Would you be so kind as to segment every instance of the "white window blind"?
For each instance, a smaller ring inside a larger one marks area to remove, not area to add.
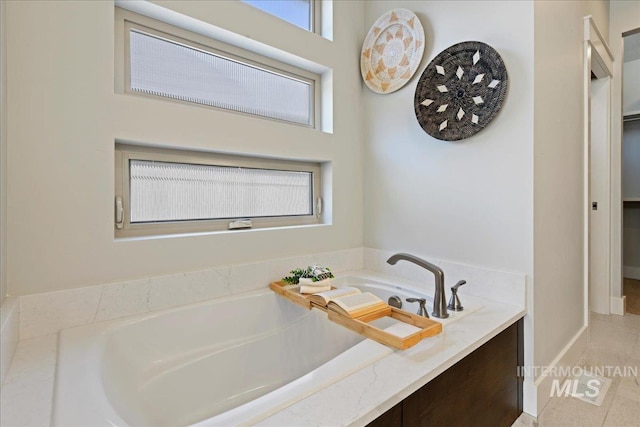
[[[313,184],[312,173],[303,171],[260,169],[140,160],[129,160],[130,209],[131,223],[145,223],[152,222],[284,216],[313,215]]]
[[[312,82],[242,62],[180,43],[131,29],[129,35],[130,59],[129,57],[130,91],[220,108],[309,126],[313,126],[313,87]]]

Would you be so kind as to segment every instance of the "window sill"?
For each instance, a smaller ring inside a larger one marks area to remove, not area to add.
[[[177,233],[173,234],[163,234],[143,236],[114,237],[114,242],[140,241],[149,240],[195,237],[206,236],[225,235],[240,234],[244,233],[269,232],[302,229],[307,229],[332,226],[332,224],[322,223],[320,224],[312,224],[289,226],[256,228],[246,229],[226,230],[222,230],[202,232]]]

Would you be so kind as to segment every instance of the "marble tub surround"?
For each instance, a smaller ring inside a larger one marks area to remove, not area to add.
[[[0,308],[0,385],[4,384],[6,376],[13,358],[20,339],[19,327],[20,315],[18,299],[14,297],[8,297],[4,302]]]
[[[140,314],[266,287],[270,281],[279,279],[293,268],[313,264],[328,265],[336,275],[365,268],[384,273],[401,285],[434,291],[430,273],[410,263],[399,263],[395,266],[386,265],[386,259],[393,253],[371,249],[357,248],[239,265],[221,266],[206,270],[102,285],[17,298],[15,312],[19,318],[20,341],[2,390],[2,417],[0,425],[44,426],[49,425],[56,358],[57,331],[65,328]],[[470,281],[460,291],[461,301],[482,305],[481,309],[449,325],[440,336],[425,340],[409,350],[394,352],[375,363],[263,420],[260,425],[365,425],[496,335],[524,315],[524,276],[427,259],[444,268],[447,290],[460,278]]]
[[[337,274],[347,271],[365,269],[407,279],[420,284],[433,285],[432,274],[408,262],[399,262],[394,267],[385,262],[394,252],[368,248],[348,249],[237,265],[219,266],[205,270],[98,285],[54,292],[22,296],[18,298],[19,310],[20,338],[24,339],[51,334],[65,328],[141,314],[257,289],[266,286],[271,281],[280,279],[293,268],[316,264],[328,266]],[[450,287],[459,280],[465,279],[469,283],[460,289],[460,296],[473,295],[513,304],[524,304],[524,291],[525,275],[444,261],[425,258],[441,267],[445,273],[445,288],[448,297]]]
[[[412,254],[422,258],[438,266],[444,271],[445,279],[445,293],[447,297],[447,303],[451,293],[450,288],[460,280],[465,280],[468,282],[459,289],[459,294],[464,307],[464,295],[472,295],[504,303],[526,307],[525,296],[526,274],[492,269],[430,258],[419,254]],[[401,261],[392,266],[385,261],[396,252],[370,248],[363,248],[363,265],[364,269],[410,280],[413,283],[429,287],[431,293],[434,288],[434,275],[430,272],[409,262]]]
[[[492,338],[525,314],[524,307],[467,295],[468,304],[483,306],[479,310],[448,325],[442,334],[422,341],[410,349],[403,351],[393,351],[378,361],[305,398],[258,423],[265,426],[280,426],[285,425],[308,426],[333,425],[338,426],[365,425]],[[2,426],[50,426],[51,404],[53,396],[53,374],[55,370],[57,333],[46,336],[22,340],[8,375],[9,380],[2,392]],[[395,283],[401,286],[412,286],[412,281],[395,277]]]
[[[366,425],[488,341],[526,314],[524,306],[511,305],[469,295],[469,301],[483,306],[480,310],[446,326],[441,334],[421,341],[416,346],[404,351],[397,350],[382,359],[312,395],[295,403],[276,414],[256,424],[258,426],[270,426],[276,427],[285,425],[306,426],[362,426]],[[399,285],[408,285],[408,282],[403,282]]]
[[[44,336],[20,341],[8,374],[0,394],[0,427],[42,427],[50,425],[53,391],[55,376],[57,341],[57,333]]]
[[[363,263],[362,248],[348,249],[251,263],[215,267],[205,270],[98,285],[68,290],[30,295],[19,297],[20,327],[20,339],[26,339],[55,333],[62,329],[165,309],[258,289],[268,286],[270,281],[279,280],[293,268],[316,264],[329,266],[334,273],[361,269]]]

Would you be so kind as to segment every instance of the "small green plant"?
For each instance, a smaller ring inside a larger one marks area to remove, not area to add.
[[[301,277],[302,278],[311,278],[314,282],[334,277],[329,268],[313,265],[315,266],[308,266],[306,269],[298,268],[290,271],[290,276],[287,276],[282,279],[285,283],[292,284],[298,284]]]
[[[294,284],[298,284],[301,277],[305,277],[304,275],[306,270],[300,269],[301,268],[297,268],[293,270],[292,269],[289,273],[292,275],[288,276],[287,276],[282,279],[285,283]]]

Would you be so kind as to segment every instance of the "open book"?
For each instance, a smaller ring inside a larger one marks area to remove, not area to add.
[[[368,292],[362,293],[359,289],[351,287],[344,287],[314,294],[309,297],[310,300],[329,309],[348,316],[354,318],[383,309],[389,307],[385,302],[373,294]]]

